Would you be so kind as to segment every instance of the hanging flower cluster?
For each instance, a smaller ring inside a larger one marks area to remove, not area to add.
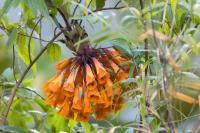
[[[130,64],[125,56],[122,56],[122,53],[118,50],[114,48],[107,48],[95,49],[88,45],[81,47],[74,57],[60,61],[55,68],[60,71],[44,85],[44,91],[48,94],[47,103],[52,106],[59,108],[59,114],[69,119],[74,119],[78,121],[88,121],[90,116],[95,114],[97,120],[105,119],[109,113],[118,111],[122,106],[124,104],[124,100],[121,95],[124,89],[125,88],[120,85],[113,87],[114,82],[127,78]],[[123,63],[123,67],[119,64]]]

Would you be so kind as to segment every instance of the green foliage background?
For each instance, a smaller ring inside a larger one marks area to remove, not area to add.
[[[22,133],[31,132],[35,133],[39,132],[44,133],[75,132],[107,132],[111,133],[148,132],[199,132],[199,113],[200,67],[199,63],[200,61],[199,51],[200,45],[200,3],[196,0],[121,0],[119,4],[115,7],[118,1],[112,0],[93,0],[88,8],[90,0],[84,0],[80,2],[76,0],[36,0],[5,0],[2,4],[0,11],[0,84],[0,132],[13,132]],[[116,114],[111,114],[107,120],[101,121],[96,121],[94,115],[89,122],[77,122],[73,120],[68,120],[57,114],[57,110],[51,107],[47,106],[44,99],[45,95],[42,90],[42,84],[53,75],[55,74],[54,65],[59,60],[73,56],[69,48],[58,40],[65,37],[62,35],[52,43],[48,45],[46,52],[38,59],[26,76],[19,88],[10,109],[6,125],[2,122],[9,97],[16,84],[16,80],[20,79],[23,72],[30,63],[30,58],[34,59],[40,50],[46,46],[49,41],[59,30],[54,28],[59,27],[58,22],[65,24],[58,12],[56,8],[61,8],[69,13],[68,20],[83,20],[83,24],[89,36],[87,38],[78,40],[74,45],[78,48],[81,42],[88,39],[93,47],[103,47],[116,46],[132,59],[132,66],[129,73],[129,78],[122,82],[131,86],[136,83],[138,86],[125,94],[126,103],[122,109]],[[168,94],[171,89],[195,100],[195,102],[191,102],[191,100],[181,96],[174,97]],[[134,79],[131,74],[135,65],[140,67],[139,73]],[[148,59],[143,55],[148,51]],[[148,49],[145,48],[145,40],[148,44]],[[174,64],[178,65],[178,69],[174,69]],[[145,71],[148,67],[148,74],[145,76]],[[74,16],[73,13],[77,5],[77,10]],[[141,3],[144,7],[141,10]],[[17,11],[20,11],[17,18]]]

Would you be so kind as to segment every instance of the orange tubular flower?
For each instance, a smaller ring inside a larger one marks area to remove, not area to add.
[[[61,115],[68,119],[74,119],[78,121],[88,121],[91,115],[95,115],[98,120],[106,119],[106,118],[109,113],[118,111],[124,104],[124,100],[122,96],[122,92],[127,90],[119,84],[117,87],[113,87],[113,84],[128,77],[128,72],[130,65],[128,60],[126,56],[122,55],[122,52],[113,48],[107,48],[95,49],[89,46],[90,45],[85,45],[80,48],[75,55],[75,57],[69,59],[65,59],[59,62],[55,67],[59,72],[45,84],[43,88],[48,96],[46,101],[49,105],[60,108],[59,113]],[[125,62],[127,63],[124,68],[121,64]]]
[[[78,113],[80,113],[82,110],[82,101],[80,97],[80,90],[79,92],[80,89],[79,88],[75,88],[75,92],[73,101],[72,108],[73,112]]]

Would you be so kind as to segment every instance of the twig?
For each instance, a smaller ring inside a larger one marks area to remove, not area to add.
[[[150,102],[149,99],[150,101],[149,96],[149,92],[147,87],[147,83],[146,79],[148,75],[148,64],[145,69],[145,78],[143,79],[145,79],[144,83],[145,81],[144,86],[144,90],[145,102],[148,107],[149,107]],[[149,58],[148,51],[148,39],[145,39],[144,42],[145,56],[145,62],[148,62]],[[145,9],[144,8],[144,2],[145,1],[141,0],[140,1],[141,10]],[[144,28],[145,32],[147,28],[147,27],[145,19],[143,22]],[[142,12],[142,18],[144,18],[144,14]]]
[[[116,10],[126,8],[126,6],[123,6],[119,7],[111,7],[99,9],[94,10],[91,12],[95,12],[109,10]]]
[[[10,88],[10,89],[14,87],[16,83],[12,83],[8,82],[4,83],[6,82],[0,82],[0,86],[3,87]],[[39,96],[42,100],[45,100],[41,95],[32,89],[28,88],[29,87],[19,86],[19,88],[26,89],[24,90],[31,91],[33,93],[34,93]],[[9,93],[9,95],[10,95],[10,94]]]
[[[119,0],[115,6],[113,7],[116,8],[121,2],[121,0]]]
[[[88,4],[87,8],[89,8],[93,0],[90,0],[89,4]]]
[[[49,42],[49,41],[42,39],[32,36],[32,38],[37,39],[35,40],[39,40],[43,42]],[[6,34],[9,30],[4,27],[5,26],[0,26],[0,30],[1,28]],[[23,36],[30,37],[29,35],[20,33],[16,33],[19,35]]]
[[[48,42],[46,43],[50,42],[50,41],[42,39],[32,36],[32,38],[43,42]],[[31,37],[29,35],[18,33],[18,35],[29,37]]]
[[[73,17],[75,15],[76,11],[78,8],[78,3],[79,5],[82,1],[83,0],[79,0],[77,5],[76,5],[72,14],[73,14]],[[71,24],[75,24],[73,23],[77,20],[73,20],[72,19]]]
[[[42,19],[44,17],[40,17],[40,18],[35,25],[32,30],[29,38],[28,47],[28,52],[30,63],[32,62],[31,55],[31,40],[34,32],[37,26]]]
[[[43,100],[45,100],[45,98],[43,98],[40,94],[33,90],[26,87],[20,87],[20,88],[30,91],[34,93],[38,96]]]
[[[73,16],[74,16],[76,12],[76,11],[78,8],[78,3],[75,8],[74,7]],[[82,0],[80,0],[77,2],[80,4]]]
[[[65,16],[65,15],[60,8],[57,8],[58,11],[62,17],[65,23],[68,30],[69,31],[73,30],[72,29],[69,23],[69,22]],[[66,12],[65,12],[66,14],[68,13]]]
[[[121,6],[123,7],[111,7],[99,9],[94,10],[91,12],[96,12],[110,10],[116,10],[126,8],[126,6]],[[80,23],[81,26],[83,20],[81,20]],[[93,13],[89,12],[88,15],[92,14]],[[84,14],[84,16],[85,16],[85,15]]]
[[[11,106],[17,91],[20,85],[31,68],[34,64],[46,50],[49,44],[53,43],[55,39],[57,39],[62,33],[63,32],[59,32],[56,36],[53,37],[50,41],[37,55],[34,59],[25,70],[22,75],[18,82],[17,83],[14,89],[12,90],[11,95],[10,97],[4,113],[2,123],[5,124],[7,120],[8,112],[9,114],[10,108]]]
[[[88,4],[87,8],[89,8],[93,0],[90,0],[89,4]],[[81,26],[83,20],[80,20],[79,26],[80,25]]]
[[[144,82],[143,86],[144,84],[144,97],[146,108],[148,108],[150,105],[149,92],[147,87],[147,83],[148,69],[148,63],[145,69]],[[147,52],[148,48],[148,41],[146,38],[144,41],[145,57],[145,62],[147,63],[149,58],[148,55],[148,50]],[[141,16],[143,20],[143,22],[142,22],[144,26],[144,30],[145,32],[147,28],[146,21],[144,19],[144,15],[142,11],[142,16]],[[142,0],[140,0],[140,2],[141,12],[144,8],[144,1]],[[148,109],[145,109],[148,116],[149,113],[149,110]],[[147,122],[142,120],[143,123],[145,123]],[[139,119],[142,119],[142,115],[140,115],[141,118]],[[149,130],[149,125],[148,128]]]
[[[15,45],[13,43],[13,63],[12,61],[13,74],[15,81],[17,84],[17,80],[15,72]]]
[[[41,48],[42,48],[42,39],[41,41],[42,37],[42,21],[40,21],[40,27],[39,25],[40,29],[39,36],[39,40]],[[55,35],[54,34],[54,36],[55,36]]]

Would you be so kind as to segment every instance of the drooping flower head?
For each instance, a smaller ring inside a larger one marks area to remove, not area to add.
[[[128,58],[120,51],[115,48],[105,48],[95,49],[88,45],[84,45],[77,52],[74,57],[60,61],[55,67],[59,72],[43,86],[44,90],[48,95],[47,100],[47,104],[59,108],[59,114],[60,114],[69,119],[74,119],[78,121],[88,121],[91,115],[95,114],[96,119],[105,119],[109,113],[118,111],[122,107],[124,103],[124,99],[121,95],[125,89],[120,85],[113,87],[113,83],[123,80],[127,78],[130,64]],[[121,65],[125,63],[125,66]]]

